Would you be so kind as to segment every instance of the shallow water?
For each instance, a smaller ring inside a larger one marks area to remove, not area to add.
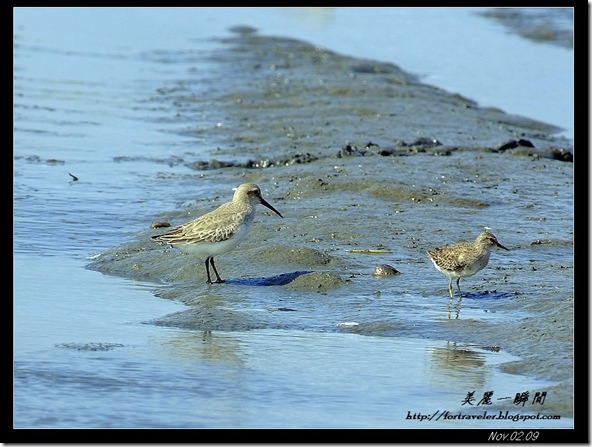
[[[521,414],[506,398],[531,387],[553,384],[499,372],[499,364],[517,359],[509,355],[469,344],[395,336],[376,336],[317,331],[307,323],[306,330],[258,329],[247,331],[211,332],[171,329],[144,323],[155,315],[183,307],[175,302],[153,298],[149,284],[109,278],[85,270],[69,280],[65,277],[76,268],[77,262],[25,257],[21,261],[36,274],[16,282],[15,320],[21,322],[14,329],[19,348],[15,353],[15,412],[19,428],[227,427],[231,428],[382,427],[422,427],[427,423],[418,417],[435,411],[467,414],[463,402],[468,392],[477,391],[474,408],[485,392],[495,390],[491,404],[479,408],[496,416],[500,411]],[[478,420],[473,427],[510,427],[516,424],[507,419],[494,422]],[[441,421],[429,423],[431,428],[463,426],[460,421],[442,417]],[[281,313],[251,307],[238,310],[251,313],[268,313],[281,319]],[[49,276],[61,279],[61,284],[47,282]],[[519,428],[538,427],[522,421]],[[15,268],[22,272],[24,267],[16,263]],[[554,421],[547,426],[564,426]],[[44,287],[45,295],[37,294]]]
[[[14,277],[15,352],[14,425],[18,428],[125,427],[269,427],[516,428],[572,427],[571,356],[540,360],[542,346],[556,353],[571,345],[573,293],[573,164],[551,159],[461,150],[444,157],[421,153],[410,156],[339,158],[334,155],[348,142],[366,143],[364,132],[384,148],[393,137],[360,110],[365,127],[344,122],[333,134],[314,133],[302,127],[276,132],[284,119],[280,112],[265,133],[268,109],[238,109],[218,98],[235,94],[246,100],[252,88],[266,89],[268,85],[241,85],[240,64],[227,64],[229,44],[210,39],[228,31],[206,28],[201,36],[172,32],[170,41],[136,40],[157,17],[147,12],[141,15],[144,25],[125,30],[124,11],[107,45],[97,46],[101,33],[89,32],[75,48],[57,32],[41,40],[25,19],[17,25],[15,41]],[[245,180],[260,182],[267,199],[286,216],[281,220],[260,210],[250,235],[240,249],[221,257],[217,264],[229,284],[207,288],[201,266],[151,243],[150,222],[162,218],[180,223],[229,199],[232,187]],[[510,253],[493,252],[490,267],[464,283],[465,297],[449,304],[446,278],[432,268],[424,250],[461,238],[472,239],[483,226],[491,226]],[[546,404],[520,408],[519,414],[559,414],[562,419],[525,421],[441,419],[427,423],[407,415],[440,411],[471,413],[462,402],[468,392],[495,392],[490,410],[516,412],[515,395],[548,391]],[[246,160],[253,154],[273,158],[312,148],[327,158],[265,170],[237,168],[194,171],[190,163],[207,159]],[[386,278],[371,277],[372,268],[380,262],[394,265],[402,275]],[[258,286],[260,279],[293,274],[295,279],[282,286]],[[444,119],[429,130],[462,143]],[[350,251],[385,246],[391,253],[374,256]],[[89,22],[93,30],[111,16],[105,11]],[[565,140],[540,136],[542,144],[563,147]],[[522,339],[507,340],[507,329],[521,330]],[[100,266],[109,276],[84,269],[88,263]]]

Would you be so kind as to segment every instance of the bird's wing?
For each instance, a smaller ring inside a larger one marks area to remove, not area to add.
[[[454,271],[461,270],[465,268],[467,264],[462,253],[458,256],[453,254],[456,252],[457,246],[444,246],[433,250],[434,254],[438,259],[439,266],[447,270]]]
[[[168,232],[158,236],[153,236],[154,239],[172,244],[179,243],[216,242],[231,238],[233,233],[237,228],[241,217],[240,214],[228,207],[223,206],[194,220],[178,226]]]

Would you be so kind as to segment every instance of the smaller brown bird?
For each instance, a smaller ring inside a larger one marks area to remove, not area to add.
[[[453,298],[453,293],[452,281],[455,277],[457,286],[461,299],[462,295],[460,287],[460,279],[466,277],[472,276],[487,266],[490,257],[491,249],[496,246],[506,250],[510,250],[498,242],[496,236],[487,230],[478,235],[474,243],[465,241],[427,251],[427,255],[431,260],[436,268],[450,279],[449,286],[450,297]]]

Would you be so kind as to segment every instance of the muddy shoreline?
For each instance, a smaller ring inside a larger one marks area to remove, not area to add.
[[[564,212],[573,206],[573,142],[555,135],[560,129],[548,124],[477,105],[473,100],[424,84],[395,65],[343,56],[301,41],[258,35],[253,29],[237,28],[236,37],[222,40],[222,47],[208,58],[219,68],[207,95],[193,93],[190,79],[181,79],[174,88],[164,86],[146,101],[165,110],[163,120],[175,115],[188,125],[178,133],[204,141],[208,157],[185,152],[153,159],[155,171],[180,164],[192,170],[179,181],[204,181],[212,185],[210,197],[198,197],[194,207],[179,211],[154,210],[146,216],[146,229],[133,241],[111,249],[95,257],[88,267],[106,274],[164,283],[160,296],[187,304],[189,310],[164,317],[154,323],[198,330],[247,330],[257,328],[306,328],[301,322],[275,316],[313,309],[318,330],[348,331],[363,334],[438,338],[501,349],[524,359],[502,366],[506,372],[531,375],[560,383],[548,390],[554,396],[545,410],[573,417],[573,216]],[[222,275],[233,280],[213,290],[206,287],[202,264],[152,242],[149,237],[163,230],[149,228],[153,221],[169,221],[174,224],[189,220],[230,199],[232,188],[243,182],[257,183],[270,203],[286,216],[283,220],[260,208],[248,238],[238,249],[217,259]],[[492,227],[500,242],[511,249],[510,254],[494,253],[486,271],[465,283],[470,298],[452,308],[447,307],[447,279],[431,267],[425,250],[461,239],[473,239],[486,226]],[[241,287],[271,285],[284,302],[272,298],[270,314],[245,315],[218,305]],[[396,300],[408,295],[441,311],[436,318],[391,319],[380,310],[380,296]],[[360,325],[339,329],[333,321],[351,319],[352,297],[365,297],[369,309],[359,310]],[[402,273],[385,279],[371,275],[378,264],[390,264]],[[467,311],[488,313],[485,317],[463,318]],[[369,255],[354,250],[385,249],[383,254]],[[285,304],[296,295],[300,300]]]

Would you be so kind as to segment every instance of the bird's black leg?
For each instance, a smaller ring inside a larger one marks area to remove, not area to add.
[[[205,263],[207,275],[207,284],[212,284],[210,274],[209,266],[209,262],[210,258],[206,258]]]
[[[219,275],[215,266],[214,262],[214,258],[212,257],[210,257],[210,262],[213,269],[215,273],[217,278],[216,283],[222,283],[224,282]]]

